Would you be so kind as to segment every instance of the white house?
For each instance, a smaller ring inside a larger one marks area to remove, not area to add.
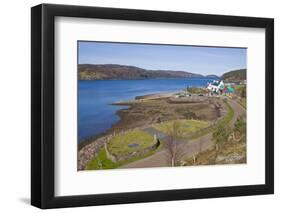
[[[213,82],[208,84],[207,89],[211,91],[212,92],[218,93],[219,91],[224,89],[224,84],[222,80],[214,80]]]

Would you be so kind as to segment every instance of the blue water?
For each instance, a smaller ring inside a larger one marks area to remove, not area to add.
[[[116,111],[127,106],[113,106],[111,103],[123,100],[129,100],[133,99],[137,96],[156,93],[179,91],[187,87],[200,86],[206,86],[208,82],[213,81],[210,79],[153,79],[149,80],[117,80],[79,81],[78,88],[78,132],[79,138],[78,143],[89,137],[97,135],[106,131],[115,123],[120,119],[116,114]]]

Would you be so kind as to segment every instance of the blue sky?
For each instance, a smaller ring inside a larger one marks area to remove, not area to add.
[[[78,64],[112,64],[131,65],[146,69],[157,70],[178,70],[191,72],[205,75],[208,74],[215,74],[219,76],[225,72],[236,69],[246,68],[246,54],[247,50],[244,48],[225,48],[211,47],[189,46],[165,45],[132,44],[124,43],[91,42],[81,42],[80,40],[78,47]]]

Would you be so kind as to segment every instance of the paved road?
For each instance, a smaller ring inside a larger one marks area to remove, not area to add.
[[[197,153],[201,150],[202,151],[204,151],[210,148],[215,144],[212,140],[212,133],[208,134],[203,136],[199,138],[189,141],[188,143],[184,142],[179,142],[180,148],[184,154],[185,158],[193,155]],[[153,155],[135,162],[122,166],[122,168],[139,168],[154,167],[169,166],[166,149],[162,149]],[[239,117],[246,114],[246,110],[239,104],[235,101],[228,99],[228,102],[233,109],[234,111],[234,115],[231,121],[230,122],[230,126],[233,126],[238,117]],[[150,128],[145,129],[145,131],[151,134],[156,134],[161,137],[159,139],[165,142],[165,138],[163,134],[152,127]]]

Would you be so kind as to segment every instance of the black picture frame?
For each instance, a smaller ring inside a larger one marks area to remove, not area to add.
[[[97,7],[74,6],[46,4],[42,4],[31,8],[31,103],[31,194],[31,204],[37,207],[45,209],[49,208],[70,207],[113,204],[163,201],[176,200],[206,198],[268,194],[274,193],[274,20],[270,18],[264,18],[233,16],[155,11],[107,8]],[[55,141],[55,108],[54,61],[55,57],[54,34],[54,21],[57,16],[69,17],[92,18],[139,21],[170,23],[195,24],[206,25],[229,26],[260,28],[264,28],[266,33],[265,63],[266,103],[265,168],[265,184],[257,185],[235,186],[230,186],[209,188],[187,189],[155,191],[103,194],[63,196],[57,197],[54,195],[55,183],[54,159]]]

